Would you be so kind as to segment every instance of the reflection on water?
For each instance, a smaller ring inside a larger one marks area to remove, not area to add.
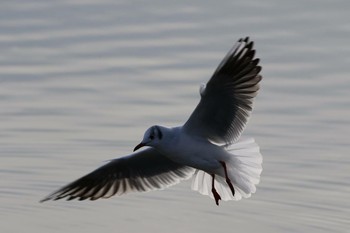
[[[13,1],[2,4],[0,27],[0,120],[1,232],[95,232],[99,231],[148,232],[172,231],[177,232],[226,232],[230,229],[265,232],[346,232],[348,228],[350,203],[347,196],[350,190],[348,170],[350,162],[347,151],[349,126],[349,50],[348,41],[350,34],[348,10],[349,4],[345,1],[331,2],[290,2],[282,5],[273,0],[262,2],[225,2],[221,4],[199,1],[188,3],[154,1],[148,2],[107,1]],[[258,57],[262,58],[264,81],[246,134],[253,135],[261,146],[264,157],[264,169],[257,193],[249,199],[238,202],[224,202],[218,209],[211,200],[190,190],[190,183],[186,182],[167,190],[142,194],[133,194],[100,202],[51,202],[39,205],[38,200],[54,189],[90,171],[108,159],[130,153],[148,126],[156,123],[171,126],[184,123],[199,99],[198,85],[208,80],[216,66],[235,40],[249,34],[256,43]]]

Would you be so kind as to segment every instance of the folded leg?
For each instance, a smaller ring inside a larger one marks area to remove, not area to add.
[[[226,163],[222,161],[219,162],[222,164],[222,165],[224,169],[226,182],[229,186],[231,190],[233,196],[235,195],[235,191],[230,179],[229,179],[227,171]]]

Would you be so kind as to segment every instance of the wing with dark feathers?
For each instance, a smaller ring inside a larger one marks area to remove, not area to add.
[[[152,148],[149,148],[132,154],[128,156],[112,160],[108,163],[88,174],[69,184],[54,192],[40,201],[55,200],[65,198],[70,201],[74,199],[83,200],[87,199],[94,200],[101,198],[108,198],[114,195],[121,195],[126,193],[135,191],[140,192],[161,189],[178,183],[182,180],[190,178],[194,174],[194,169],[186,166],[181,165],[170,160]]]
[[[238,41],[228,53],[220,64],[207,84],[200,90],[201,96],[201,100],[183,128],[190,134],[206,138],[214,142],[228,144],[232,143],[239,138],[244,128],[251,113],[252,109],[253,100],[256,95],[259,88],[259,83],[262,78],[259,74],[261,68],[258,64],[260,59],[254,59],[255,51],[253,48],[253,42],[247,37]]]

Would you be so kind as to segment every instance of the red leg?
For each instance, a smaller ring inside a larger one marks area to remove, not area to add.
[[[221,200],[221,198],[217,191],[216,190],[214,186],[214,184],[215,174],[212,174],[212,192],[215,199],[216,205],[219,205],[219,200]]]
[[[235,195],[235,191],[230,179],[229,178],[227,172],[227,170],[225,162],[221,161],[220,162],[222,165],[224,169],[225,174],[226,182],[229,186],[231,190],[233,196]]]

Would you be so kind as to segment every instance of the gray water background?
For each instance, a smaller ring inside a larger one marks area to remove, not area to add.
[[[350,232],[350,159],[349,155],[350,109],[350,1],[275,1],[142,1],[1,1],[0,20],[0,232],[217,232]],[[57,188],[100,166],[106,160],[131,153],[133,147],[141,140],[144,130],[154,124],[169,126],[180,125],[187,119],[199,100],[199,84],[207,81],[220,61],[236,40],[247,35],[254,41],[263,69],[262,87],[256,100],[253,115],[244,134],[255,137],[261,148],[264,159],[262,178],[256,193],[251,198],[237,202],[222,202],[218,208],[213,200],[190,190],[190,180],[166,190],[139,194],[132,194],[94,202],[57,202],[37,203],[41,198]]]

